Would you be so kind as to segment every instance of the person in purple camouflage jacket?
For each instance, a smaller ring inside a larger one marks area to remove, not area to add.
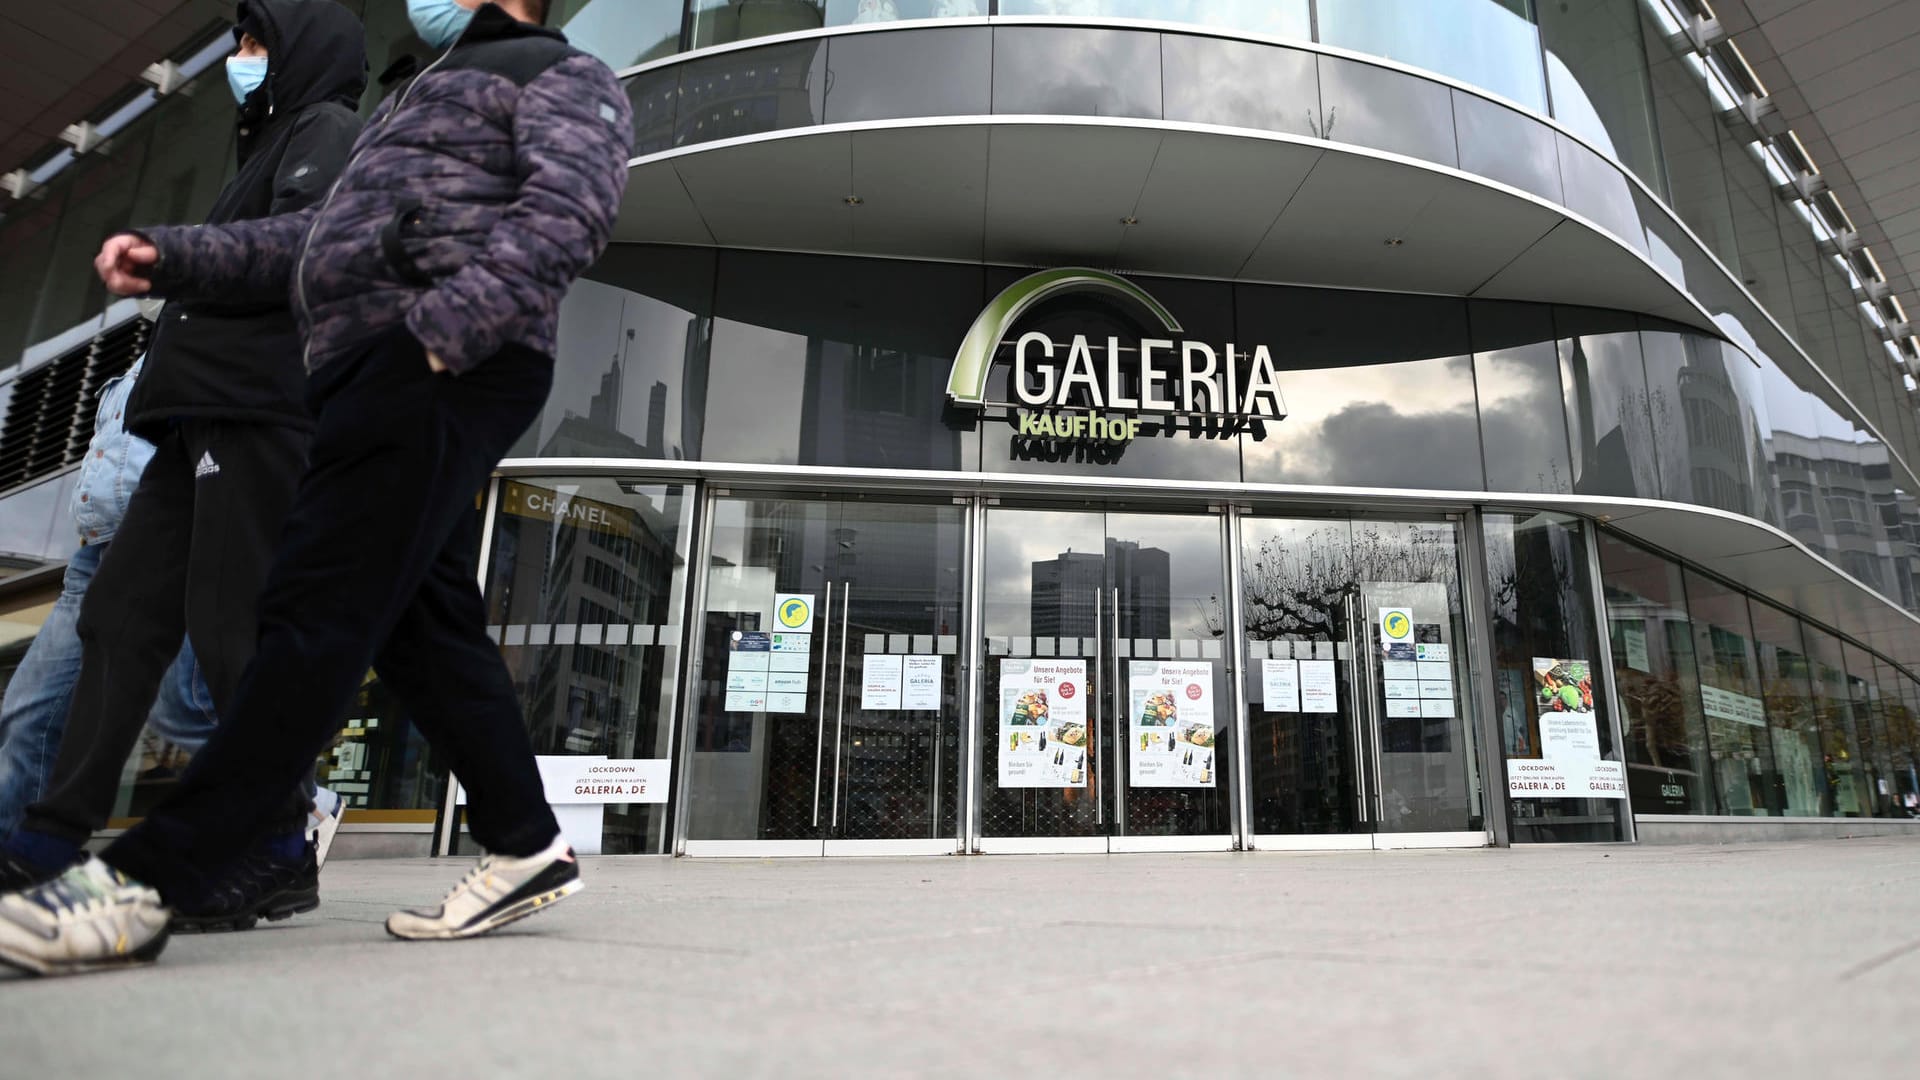
[[[189,903],[247,845],[333,732],[366,669],[374,667],[469,793],[468,826],[488,853],[436,908],[396,912],[386,923],[391,935],[411,939],[471,937],[535,912],[580,888],[577,864],[548,807],[510,677],[486,630],[477,580],[478,528],[473,499],[513,440],[537,417],[550,386],[558,307],[567,287],[606,247],[624,188],[632,132],[629,102],[610,70],[543,25],[546,0],[406,0],[420,37],[448,50],[374,112],[328,197],[309,211],[221,226],[147,228],[109,238],[96,264],[109,288],[120,295],[263,295],[290,288],[305,338],[317,427],[310,459],[260,601],[258,648],[241,681],[237,704],[170,796],[99,855],[40,887],[0,897],[0,961],[43,975],[151,962],[166,944],[170,903]]]

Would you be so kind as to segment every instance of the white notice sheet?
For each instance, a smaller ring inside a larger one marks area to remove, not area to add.
[[[1339,713],[1336,667],[1334,660],[1308,660],[1300,662],[1301,711],[1307,713]]]
[[[1299,661],[1288,659],[1266,659],[1262,660],[1264,711],[1271,712],[1297,713],[1301,711],[1301,697]]]

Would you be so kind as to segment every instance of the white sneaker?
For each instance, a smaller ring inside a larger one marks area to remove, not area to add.
[[[562,835],[540,854],[519,858],[488,854],[459,882],[436,909],[409,909],[392,914],[385,927],[392,936],[409,940],[455,939],[477,936],[540,911],[583,888],[575,855]]]
[[[0,895],[0,962],[36,975],[70,974],[152,963],[166,946],[170,913],[154,890],[129,879],[93,856],[52,880],[24,891]]]
[[[343,798],[335,795],[331,811],[316,809],[310,814],[307,835],[315,844],[317,867],[323,867],[334,839],[342,823],[346,806]]]

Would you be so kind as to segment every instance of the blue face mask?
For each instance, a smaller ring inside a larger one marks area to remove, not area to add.
[[[226,68],[230,87],[237,103],[244,104],[248,97],[264,83],[268,73],[269,57],[243,57],[233,56],[226,59]]]
[[[475,11],[464,7],[452,0],[407,0],[408,15],[419,37],[435,49],[444,49],[456,41],[474,17]]]

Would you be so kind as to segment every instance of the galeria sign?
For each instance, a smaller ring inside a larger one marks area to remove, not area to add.
[[[1287,412],[1269,347],[1205,342],[1183,338],[1180,324],[1164,306],[1133,281],[1085,267],[1036,272],[1008,287],[983,310],[964,339],[950,374],[949,397],[959,404],[1010,406],[1020,410],[1013,419],[1020,435],[1126,443],[1141,433],[1140,413],[1195,417],[1205,420],[1282,420]],[[1064,340],[1031,330],[1013,341],[1010,383],[1015,401],[990,403],[985,396],[993,361],[1021,317],[1045,300],[1076,293],[1096,295],[1144,312],[1147,323],[1162,327],[1169,336],[1094,340],[1079,334]]]

